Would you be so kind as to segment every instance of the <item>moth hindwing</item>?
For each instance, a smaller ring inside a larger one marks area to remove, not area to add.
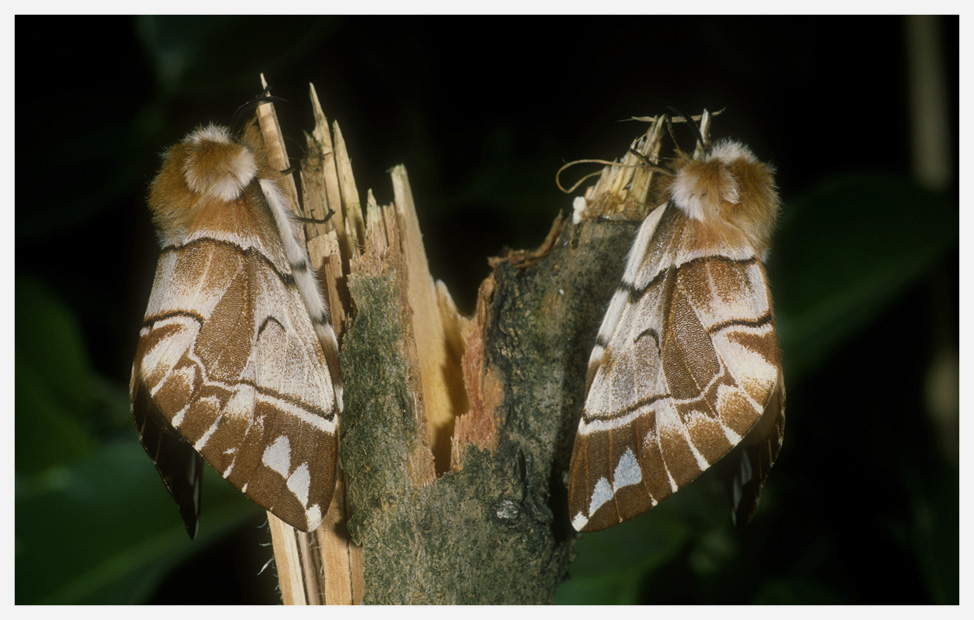
[[[295,528],[310,532],[319,525],[332,497],[337,455],[337,429],[342,391],[326,362],[337,354],[336,337],[327,319],[327,309],[281,183],[282,174],[270,166],[258,130],[253,123],[241,137],[233,136],[227,128],[211,125],[196,130],[165,153],[162,168],[151,185],[148,203],[162,247],[152,290],[139,337],[131,381],[132,411],[142,442],[178,506],[190,537],[195,535],[199,512],[201,457],[252,500]]]
[[[770,293],[763,261],[779,206],[771,167],[758,161],[745,145],[723,140],[694,157],[677,156],[663,204],[652,211],[639,227],[620,285],[611,300],[590,358],[586,398],[574,445],[569,476],[569,502],[573,526],[580,531],[597,531],[641,514],[689,482],[733,450],[738,455],[731,472],[732,515],[739,524],[751,519],[763,482],[780,449],[784,420],[784,386]]]

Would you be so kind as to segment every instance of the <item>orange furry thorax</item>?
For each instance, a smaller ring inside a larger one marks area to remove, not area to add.
[[[747,147],[735,142],[722,141],[715,144],[710,151],[697,160],[681,153],[672,165],[673,173],[664,190],[664,196],[696,224],[693,229],[705,245],[746,243],[763,255],[768,249],[770,234],[776,220],[780,205],[774,183],[772,167],[756,159]]]
[[[251,124],[239,138],[232,137],[225,128],[214,125],[199,128],[165,152],[162,167],[151,185],[147,202],[157,231],[161,239],[181,238],[193,226],[205,205],[215,201],[228,204],[247,199],[257,179],[277,179],[281,174],[270,165],[256,125]]]

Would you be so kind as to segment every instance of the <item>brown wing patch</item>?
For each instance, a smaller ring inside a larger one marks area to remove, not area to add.
[[[170,311],[148,317],[140,340],[137,369],[162,417],[217,470],[261,506],[303,531],[316,527],[331,498],[336,460],[335,401],[327,398],[331,385],[323,354],[310,321],[287,273],[277,273],[271,261],[227,243],[200,241],[173,253],[172,284],[182,293],[172,304],[195,302],[201,307]],[[266,443],[287,436],[289,462],[280,472],[262,463]],[[139,363],[148,359],[151,369]],[[282,298],[292,303],[275,303]]]

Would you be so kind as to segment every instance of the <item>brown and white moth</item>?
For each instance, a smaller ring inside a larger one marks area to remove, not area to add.
[[[731,474],[732,517],[743,524],[753,515],[763,483],[780,449],[784,424],[785,393],[770,293],[763,263],[779,205],[771,167],[759,161],[745,145],[723,140],[691,157],[681,153],[675,160],[665,193],[666,201],[647,216],[638,230],[620,285],[611,300],[589,360],[586,397],[570,464],[569,503],[573,526],[579,531],[598,531],[641,514],[684,486],[736,447],[741,459]]]
[[[327,308],[281,182],[282,174],[270,166],[257,126],[253,122],[241,137],[216,124],[199,128],[165,153],[162,168],[151,185],[148,203],[162,248],[136,351],[130,390],[133,414],[142,443],[175,500],[190,536],[195,536],[199,513],[202,458],[256,503],[299,530],[310,531],[317,528],[332,498],[337,454],[337,427],[343,397],[335,365],[338,343],[327,317]]]

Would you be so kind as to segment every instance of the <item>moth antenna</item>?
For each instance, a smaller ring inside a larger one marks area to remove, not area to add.
[[[699,129],[691,116],[674,105],[666,104],[667,109],[684,119],[685,121],[690,127],[696,139],[696,143],[701,145],[702,148],[708,148],[708,144],[703,137]]]
[[[288,103],[288,100],[281,97],[269,95],[270,87],[269,85],[262,93],[253,99],[241,104],[236,110],[231,118],[230,127],[232,133],[238,136],[242,134],[243,127],[241,126],[242,120],[245,114],[254,110],[262,103],[273,102]]]
[[[663,106],[670,111],[670,115],[665,113],[660,115],[666,126],[667,131],[678,155],[686,155],[680,148],[675,135],[671,118],[671,115],[674,114],[693,125],[693,119],[687,115],[669,102],[661,98],[656,97],[652,97],[651,100],[655,101]]]
[[[285,98],[267,94],[269,95],[262,95],[258,97],[254,100],[257,104],[262,103],[270,102],[287,103],[290,101]]]
[[[653,162],[643,154],[631,147],[630,146],[629,152],[638,158],[646,167],[655,172],[657,172],[672,176],[674,174],[672,170],[661,166]]]
[[[229,126],[231,133],[236,136],[239,136],[243,134],[244,126],[245,124],[243,120],[245,113],[250,112],[256,109],[256,100],[252,100],[240,105],[235,111],[231,118]]]
[[[292,150],[291,152],[298,153],[299,158],[303,158],[307,153],[307,149],[303,143],[288,135],[283,137],[285,142]]]
[[[686,155],[680,147],[675,134],[671,120],[670,116],[669,114],[662,115],[669,135],[676,151],[678,155]]]

